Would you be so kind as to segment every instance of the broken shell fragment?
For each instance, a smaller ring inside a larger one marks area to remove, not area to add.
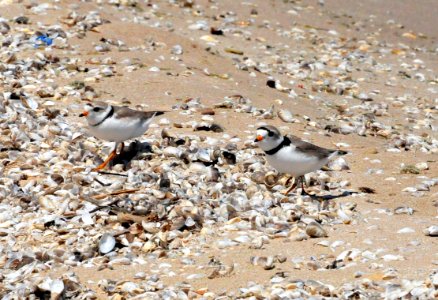
[[[263,267],[263,269],[268,270],[275,268],[274,262],[275,260],[276,259],[272,256],[264,257],[266,256],[259,257],[261,256],[254,256],[250,258],[250,260],[251,264]]]

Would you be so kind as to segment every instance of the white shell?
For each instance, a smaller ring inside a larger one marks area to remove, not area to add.
[[[425,235],[430,236],[438,236],[438,226],[434,225],[431,226],[424,230]]]
[[[109,253],[110,252],[114,249],[116,242],[115,238],[110,234],[108,233],[104,233],[100,239],[99,244],[99,249],[100,253],[105,254]]]

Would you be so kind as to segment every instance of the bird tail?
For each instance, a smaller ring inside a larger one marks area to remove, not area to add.
[[[331,152],[329,156],[328,157],[329,161],[330,160],[337,156],[342,156],[348,154],[349,152],[342,150],[331,150]]]
[[[145,111],[143,115],[143,121],[146,126],[150,126],[149,125],[156,116],[161,115],[165,113],[165,111]]]
[[[154,117],[155,116],[157,116],[162,115],[168,111],[155,111]]]

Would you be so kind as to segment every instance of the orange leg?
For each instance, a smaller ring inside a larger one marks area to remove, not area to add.
[[[104,169],[107,165],[117,154],[117,148],[118,144],[116,142],[116,144],[113,151],[112,151],[108,157],[104,162],[94,169],[92,170],[94,171],[98,171]]]

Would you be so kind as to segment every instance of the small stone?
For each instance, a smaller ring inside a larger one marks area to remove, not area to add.
[[[200,109],[200,113],[203,115],[215,115],[215,111],[211,108],[202,108],[204,109]]]
[[[403,233],[401,234],[408,233],[415,233],[415,230],[409,227],[405,227],[397,231],[397,233]]]
[[[416,168],[421,171],[424,170],[428,170],[429,168],[428,164],[425,162],[422,162],[415,164],[415,168]]]
[[[159,72],[160,70],[160,68],[159,67],[153,66],[154,67],[150,67],[148,70],[148,71],[153,72]]]
[[[356,278],[359,278],[363,276],[364,274],[364,272],[358,271],[357,270],[354,274],[355,279]]]
[[[400,170],[401,174],[419,174],[420,172],[420,171],[416,166],[412,165],[406,165]]]
[[[289,110],[283,109],[279,111],[278,114],[279,117],[283,122],[290,123],[294,122],[296,120],[293,117],[292,113]]]
[[[266,84],[267,84],[268,87],[276,89],[274,88],[276,88],[276,84],[275,80],[268,80]]]
[[[8,23],[4,21],[0,21],[0,34],[4,35],[8,33],[10,31],[10,27]]]
[[[223,30],[218,28],[212,27],[210,29],[210,33],[214,35],[222,35],[224,34]]]
[[[171,50],[171,53],[175,55],[179,55],[183,54],[183,49],[181,45],[174,45]]]
[[[311,223],[307,225],[306,229],[306,233],[309,237],[314,238],[316,238],[327,237],[328,235],[326,231],[324,229],[319,223],[315,222],[311,222]]]
[[[424,234],[427,236],[437,237],[438,235],[438,226],[434,225],[433,225],[429,227],[424,230]]]
[[[29,24],[29,18],[25,16],[20,16],[14,19],[14,21],[18,24]]]
[[[237,49],[231,48],[225,48],[225,52],[238,55],[242,55],[245,53],[242,51]]]
[[[278,255],[275,257],[276,259],[279,263],[283,263],[286,262],[287,258],[286,256],[282,255]]]
[[[404,207],[397,207],[394,211],[395,214],[405,214],[410,215],[414,214],[414,209],[410,207],[406,207],[402,206]]]
[[[404,260],[404,257],[399,255],[387,254],[382,257],[384,261],[397,261]]]

